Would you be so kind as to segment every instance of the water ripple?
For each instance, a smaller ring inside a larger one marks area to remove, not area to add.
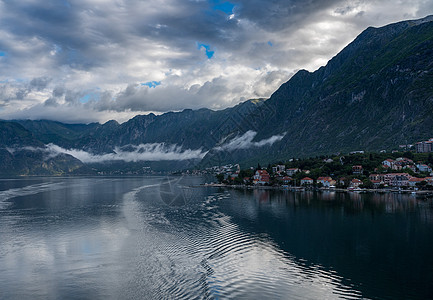
[[[218,202],[226,199],[227,194],[216,194],[206,198],[190,211],[177,210],[170,217],[161,213],[158,217],[167,218],[164,232],[172,242],[168,243],[165,238],[157,241],[163,243],[162,247],[157,246],[161,268],[165,269],[164,273],[159,270],[160,277],[154,278],[157,292],[154,296],[158,298],[193,299],[212,298],[229,298],[234,299],[251,298],[251,294],[256,298],[326,299],[358,299],[362,297],[361,293],[352,286],[348,286],[342,283],[343,278],[333,271],[326,270],[319,266],[309,266],[301,261],[297,261],[289,254],[285,252],[266,236],[259,236],[243,231],[229,217],[218,210]],[[182,222],[172,217],[182,215]]]
[[[22,298],[55,299],[68,297],[102,299],[362,299],[369,297],[390,298],[404,294],[408,298],[416,298],[418,286],[427,290],[425,279],[420,286],[412,282],[429,275],[424,271],[422,276],[415,272],[406,284],[390,273],[404,269],[388,262],[363,267],[373,258],[390,258],[395,245],[404,251],[404,258],[396,261],[409,268],[414,262],[414,254],[421,253],[424,265],[428,265],[431,260],[426,252],[411,252],[419,248],[431,250],[416,241],[428,241],[432,229],[416,214],[395,218],[389,215],[374,214],[343,215],[337,207],[323,206],[322,200],[301,201],[294,205],[291,192],[278,198],[264,197],[270,201],[259,201],[263,195],[227,193],[215,188],[194,189],[186,184],[189,179],[143,178],[101,180],[97,179],[58,179],[0,192],[0,203],[15,197],[27,196],[23,199],[13,199],[18,204],[0,212],[0,266],[0,289],[4,298]],[[385,247],[380,243],[382,235],[372,234],[381,226],[397,239]],[[352,238],[358,228],[367,228],[367,232]],[[180,193],[185,201],[172,201],[175,193]],[[406,238],[411,244],[407,249],[399,243]],[[48,192],[64,188],[65,192]],[[414,220],[408,228],[406,220]],[[375,240],[367,244],[371,236],[375,236]],[[366,259],[364,248],[370,250]],[[424,266],[418,263],[416,269]]]

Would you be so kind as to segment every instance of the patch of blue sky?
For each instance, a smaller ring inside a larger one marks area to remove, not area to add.
[[[58,53],[62,52],[62,47],[56,44],[54,44],[53,47],[53,51],[56,51],[54,52]]]
[[[6,56],[6,52],[2,51],[0,51],[0,57],[2,57]]]
[[[272,47],[273,45],[274,44],[270,41],[268,41],[267,44]]]
[[[63,6],[68,7],[66,8],[71,8],[71,7],[70,3],[66,0],[63,0],[62,2]]]
[[[197,43],[197,47],[200,51],[203,47],[205,49],[206,55],[210,60],[213,56],[215,52],[216,51],[211,51],[210,49],[210,45],[208,45],[201,43]]]
[[[80,53],[75,49],[70,48],[68,49],[64,49],[67,54],[67,61],[69,65],[73,65],[77,64],[79,65],[83,63],[82,58],[81,60]]]
[[[212,9],[221,11],[229,15],[233,14],[233,10],[235,6],[235,5],[227,1],[221,2],[223,1],[217,0],[210,0],[211,4],[213,4]]]
[[[0,83],[12,83],[10,84],[19,83],[28,83],[29,81],[28,79],[16,78],[10,78],[2,80],[1,79]]]
[[[78,100],[83,104],[89,102],[91,100],[95,101],[99,101],[100,99],[100,93],[94,92],[91,92],[87,93],[82,97]]]
[[[141,83],[141,86],[148,86],[150,88],[155,88],[157,86],[161,85],[161,81],[148,81],[150,82]]]

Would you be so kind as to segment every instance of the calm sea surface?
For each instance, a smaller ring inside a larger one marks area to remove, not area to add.
[[[197,177],[136,177],[132,178],[56,178],[0,179],[0,299],[227,299],[433,299],[433,206],[431,201],[421,200],[413,195],[337,193],[333,192],[299,192],[252,190],[228,190],[216,188],[195,187],[205,180]]]

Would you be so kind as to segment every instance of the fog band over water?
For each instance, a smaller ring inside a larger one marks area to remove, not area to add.
[[[57,156],[62,153],[70,155],[78,159],[84,163],[100,163],[108,161],[123,161],[127,162],[150,161],[163,161],[201,159],[205,156],[207,152],[203,152],[202,149],[198,149],[194,150],[190,149],[182,149],[182,147],[177,145],[168,145],[164,143],[151,143],[136,145],[129,145],[121,147],[115,147],[113,153],[97,154],[78,149],[66,149],[51,143],[44,148],[24,147],[18,149],[10,148],[6,149],[12,153],[18,150],[41,151],[47,153],[47,159]],[[127,148],[132,151],[124,150]]]
[[[275,135],[269,138],[261,140],[257,142],[253,142],[254,137],[257,135],[257,132],[250,130],[240,136],[237,136],[227,143],[221,146],[215,148],[215,150],[220,151],[230,151],[243,149],[247,149],[253,147],[260,147],[274,144],[274,143],[282,140],[286,133],[279,135]]]
[[[201,159],[209,152],[201,148],[197,149],[185,149],[175,144],[170,145],[165,143],[149,143],[137,145],[127,145],[113,148],[113,153],[97,154],[80,149],[67,149],[51,143],[45,146],[45,148],[28,146],[17,148],[5,148],[11,153],[22,150],[33,151],[37,151],[46,153],[46,160],[62,154],[68,154],[78,159],[84,163],[101,163],[109,161],[122,161],[127,162],[150,161],[175,161]],[[270,145],[282,140],[285,134],[277,135],[255,142],[252,141],[258,132],[250,130],[240,136],[237,136],[224,145],[213,148],[218,151],[232,151],[246,149],[254,147],[261,147]]]

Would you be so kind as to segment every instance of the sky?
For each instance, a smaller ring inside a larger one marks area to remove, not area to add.
[[[358,0],[354,1],[338,0],[139,0],[0,0],[0,119],[48,119],[71,123],[105,122],[112,119],[123,122],[136,115],[198,108],[222,109],[252,98],[267,98],[296,72],[301,69],[313,71],[325,64],[370,25],[377,27],[402,20],[421,18],[433,13],[433,0]]]

